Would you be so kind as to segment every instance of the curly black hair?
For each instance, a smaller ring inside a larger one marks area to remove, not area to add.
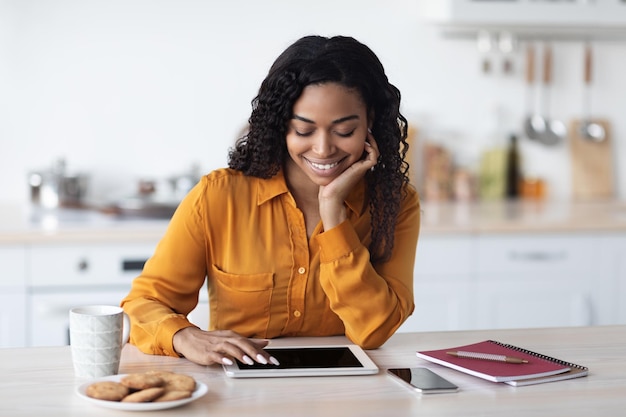
[[[404,190],[409,181],[408,173],[409,165],[405,159],[408,148],[407,137],[408,122],[400,112],[401,92],[389,82],[381,63],[370,48],[351,37],[341,36],[330,37],[306,36],[293,43],[276,59],[252,103],[252,109],[247,133],[239,139],[229,153],[229,167],[240,171],[247,175],[263,178],[270,178],[278,173],[287,157],[286,136],[294,105],[306,86],[332,82],[340,84],[360,94],[373,121],[371,129],[380,152],[379,161],[375,169],[366,174],[366,179],[372,230],[369,250],[372,262],[389,260],[393,247],[395,227]]]

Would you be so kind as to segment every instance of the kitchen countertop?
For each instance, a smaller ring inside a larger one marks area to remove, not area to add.
[[[626,203],[615,201],[581,202],[577,203],[567,202],[536,201],[505,202],[494,202],[440,203],[426,202],[422,204],[422,221],[421,236],[455,234],[514,233],[626,232]],[[104,242],[109,241],[159,241],[168,224],[168,219],[148,219],[133,217],[122,217],[91,210],[77,209],[42,210],[29,206],[16,206],[0,205],[0,244],[38,243],[72,241]]]
[[[45,210],[29,206],[14,206],[0,205],[0,244],[40,243],[53,242],[91,242],[124,241],[128,242],[139,241],[158,241],[162,236],[169,222],[167,219],[161,219],[126,217],[85,209],[67,209]]]
[[[539,201],[496,201],[492,202],[470,202],[422,203],[422,234],[444,234],[459,233],[463,234],[502,233],[589,232],[626,232],[626,203],[617,201],[571,202]]]
[[[260,417],[297,416],[360,416],[382,416],[399,417],[420,415],[437,416],[612,416],[623,415],[626,385],[626,326],[599,326],[532,329],[397,333],[380,348],[366,352],[382,370],[376,375],[358,376],[273,378],[241,380],[226,378],[220,366],[199,366],[185,359],[142,354],[134,346],[125,345],[119,371],[124,374],[154,370],[166,370],[189,374],[209,387],[207,395],[183,407],[157,412],[162,416],[256,416]],[[45,416],[131,416],[132,412],[114,411],[88,403],[74,393],[75,387],[87,380],[74,377],[69,346],[57,347],[0,349],[1,392],[0,415],[18,417]],[[414,351],[435,349],[472,343],[487,339],[497,340],[589,367],[589,375],[585,377],[542,384],[517,387],[491,382],[418,359]],[[405,388],[384,373],[386,367],[427,367],[459,386],[459,393],[422,395]],[[329,338],[286,338],[271,340],[272,345],[342,344],[347,340],[342,337]]]

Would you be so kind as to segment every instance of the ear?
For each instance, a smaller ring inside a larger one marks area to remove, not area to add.
[[[374,111],[372,110],[368,112],[368,128],[370,131],[373,127],[375,117],[374,116]]]

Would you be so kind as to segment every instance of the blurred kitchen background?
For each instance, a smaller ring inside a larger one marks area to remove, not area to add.
[[[288,0],[0,0],[0,333],[0,346],[67,343],[67,309],[79,303],[117,304],[162,235],[172,211],[200,175],[227,164],[228,149],[244,130],[257,89],[277,55],[303,34],[350,35],[370,46],[383,62],[389,78],[402,92],[402,110],[410,124],[412,180],[421,192],[423,204],[422,228],[415,270],[416,311],[401,331],[479,328],[610,324],[626,321],[626,204],[626,0],[319,0],[311,3]],[[603,135],[593,138],[580,129],[589,120]],[[204,310],[192,319],[206,324],[206,294],[200,296]]]
[[[484,154],[492,148],[507,145],[509,134],[518,134],[522,174],[545,181],[547,199],[568,200],[573,196],[571,142],[568,138],[552,146],[525,138],[522,126],[530,111],[559,120],[568,126],[574,119],[586,116],[584,100],[591,99],[591,115],[609,121],[612,174],[615,198],[626,199],[626,172],[622,168],[626,154],[626,119],[622,116],[626,107],[626,5],[624,1],[468,1],[366,0],[318,1],[313,5],[285,0],[212,2],[196,0],[162,1],[0,0],[0,123],[2,191],[0,201],[18,203],[29,201],[28,172],[48,170],[62,157],[70,171],[89,175],[88,199],[101,203],[136,193],[140,180],[160,181],[190,172],[193,168],[203,173],[226,164],[228,148],[243,129],[250,111],[250,102],[273,60],[287,45],[304,34],[349,34],[369,45],[380,57],[392,82],[403,92],[403,110],[421,141],[444,146],[454,166],[478,175]],[[497,27],[492,31],[474,31],[452,36],[432,21],[452,23],[476,20],[479,28]],[[553,83],[542,90],[540,79],[543,49],[548,44],[553,50]],[[583,57],[586,39],[593,48],[593,81],[588,96],[583,81]],[[526,49],[530,44],[536,48],[536,81],[530,90],[525,79]],[[451,18],[425,19],[422,8],[461,4],[450,13]],[[490,13],[463,11],[464,4],[495,11]],[[618,21],[616,34],[607,33],[608,23]],[[549,92],[548,108],[542,108],[542,92]],[[425,167],[415,161],[416,174]],[[563,36],[562,27],[575,28]],[[515,11],[497,11],[514,5]],[[587,10],[604,8],[593,15]],[[558,9],[549,15],[542,10]]]

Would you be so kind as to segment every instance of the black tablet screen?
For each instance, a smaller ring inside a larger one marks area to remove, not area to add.
[[[257,363],[250,365],[237,361],[237,364],[240,369],[273,369],[316,368],[357,368],[363,366],[348,347],[305,347],[303,348],[294,348],[276,349],[268,348],[264,350],[276,358],[280,362],[280,366],[270,365],[265,365]]]

